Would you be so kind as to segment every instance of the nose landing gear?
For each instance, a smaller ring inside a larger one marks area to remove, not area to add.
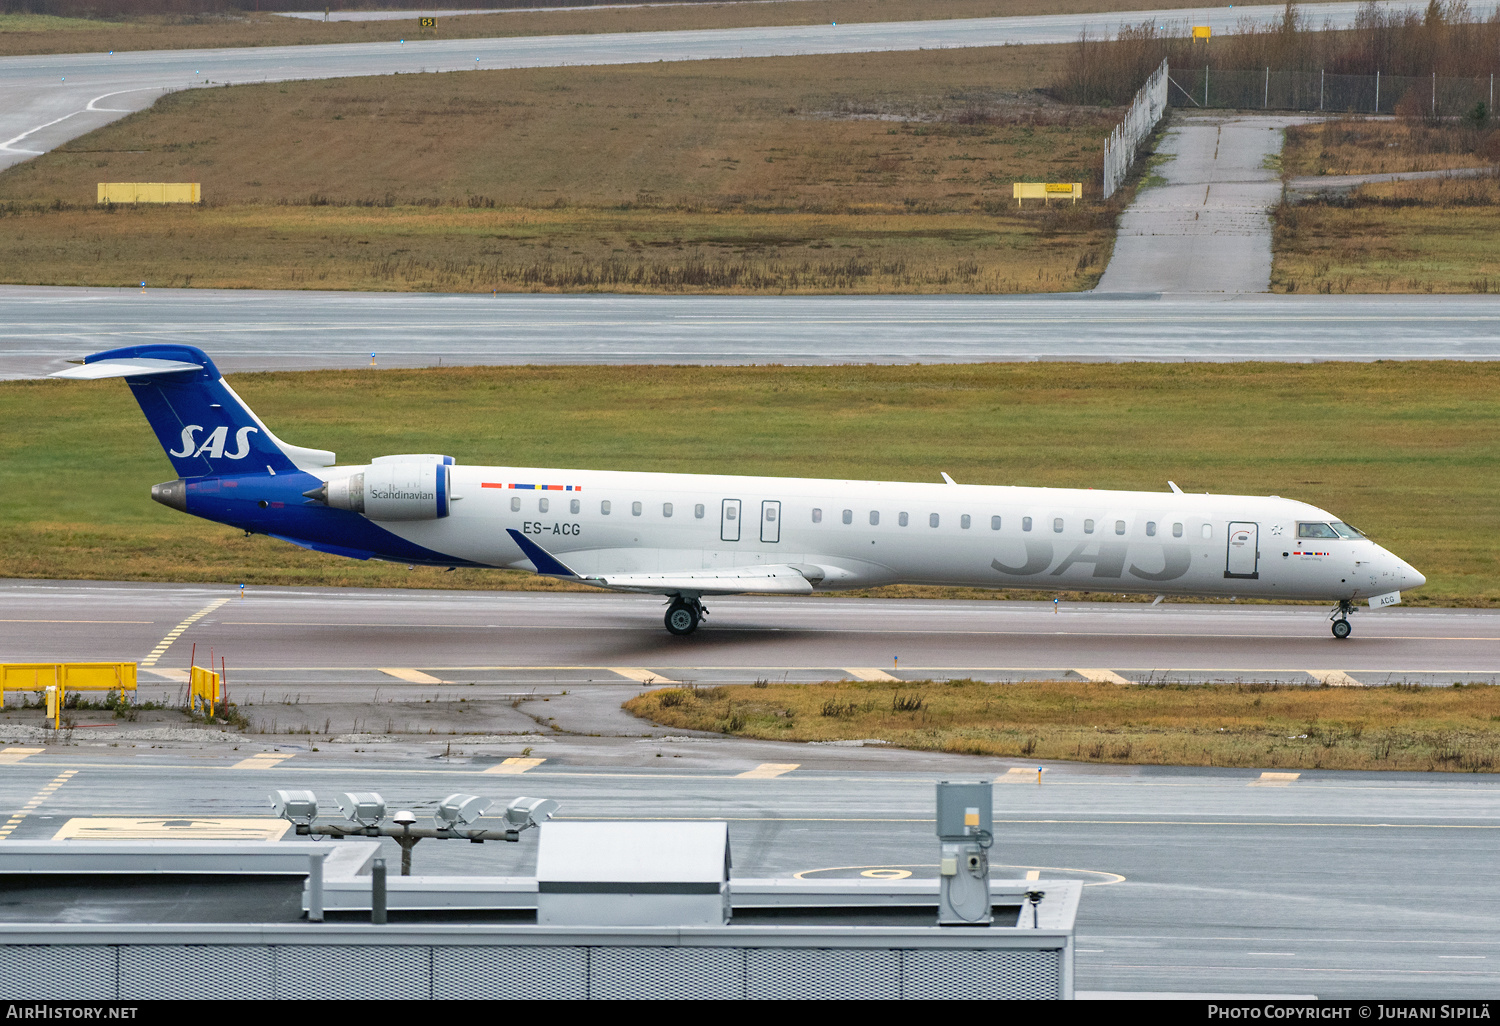
[[[707,611],[697,598],[687,599],[679,596],[674,598],[667,610],[664,620],[665,626],[669,633],[678,636],[689,635],[697,629],[702,618],[707,615]]]
[[[1356,606],[1349,600],[1345,599],[1340,601],[1330,617],[1332,624],[1332,633],[1335,638],[1341,640],[1346,639],[1352,634],[1352,625],[1348,618],[1350,614],[1356,611]]]

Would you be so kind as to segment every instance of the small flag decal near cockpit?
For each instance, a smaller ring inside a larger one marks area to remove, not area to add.
[[[523,483],[516,483],[482,482],[480,487],[485,488],[514,489],[519,490],[553,490],[581,492],[581,486],[573,485],[558,485]]]
[[[1333,554],[1330,552],[1304,551],[1295,551],[1291,554],[1302,556],[1329,556]]]

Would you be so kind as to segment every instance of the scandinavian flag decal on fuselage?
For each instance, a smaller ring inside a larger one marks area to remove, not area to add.
[[[482,482],[480,487],[487,488],[527,490],[553,490],[577,492],[581,491],[581,486],[571,485],[552,485],[546,484]]]

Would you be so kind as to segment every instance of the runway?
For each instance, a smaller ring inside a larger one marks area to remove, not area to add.
[[[1058,766],[1042,780],[995,785],[996,876],[1084,879],[1078,926],[1078,990],[1456,998],[1492,996],[1497,986],[1497,897],[1492,878],[1500,793],[1492,777],[1308,773],[1285,787],[1257,787],[1255,774],[1243,771]],[[279,788],[311,788],[327,803],[343,790],[373,790],[424,818],[443,794],[461,790],[505,801],[520,793],[556,798],[565,817],[649,819],[723,818],[729,822],[736,876],[855,875],[871,867],[896,867],[924,876],[936,873],[931,817],[934,780],[1005,774],[1001,761],[892,752],[882,762],[802,767],[772,778],[739,778],[741,762],[693,742],[635,744],[645,758],[629,766],[540,766],[519,779],[482,773],[494,760],[416,758],[395,753],[314,752],[282,745],[287,761],[236,770],[241,752],[162,748],[53,747],[0,770],[0,805],[15,810],[67,770],[78,771],[23,819],[13,838],[49,838],[73,816],[161,816],[192,829],[193,818],[267,815],[267,792]],[[535,835],[517,845],[424,843],[413,853],[417,873],[525,874],[534,866]],[[73,921],[179,917],[173,906],[81,906],[67,914]],[[24,919],[27,905],[17,899],[0,908],[0,920]]]
[[[587,65],[1072,42],[1086,29],[1095,36],[1140,23],[1211,25],[1216,36],[1231,33],[1239,22],[1278,19],[1282,7],[1267,5],[1074,15],[631,33],[203,50],[139,51],[105,54],[45,55],[0,58],[0,93],[7,101],[0,109],[0,170],[151,105],[163,93],[190,88],[287,80],[568,65]],[[1316,18],[1332,27],[1349,27],[1362,4],[1339,2],[1316,5]],[[1497,0],[1483,0],[1470,7],[1481,16],[1497,6]],[[1380,4],[1405,10],[1409,3]]]
[[[661,624],[663,602],[655,597],[605,594],[250,588],[242,599],[232,587],[12,581],[0,582],[0,649],[18,661],[143,660],[146,668],[185,667],[193,644],[226,659],[239,678],[272,679],[353,669],[374,680],[381,668],[414,668],[433,678],[504,686],[690,679],[701,682],[853,678],[850,668],[910,679],[975,676],[981,679],[1062,678],[1080,668],[1110,671],[1128,679],[1310,680],[1308,671],[1343,671],[1367,683],[1406,680],[1448,683],[1500,675],[1500,611],[1386,608],[1358,613],[1351,641],[1333,640],[1322,607],[1111,603],[1039,603],[725,597],[710,601],[707,625],[686,639],[668,635]],[[203,615],[163,644],[179,624],[202,611]]]
[[[826,296],[790,297],[555,295],[468,295],[75,288],[0,286],[0,380],[44,376],[89,353],[124,345],[164,342],[198,345],[225,371],[368,367],[372,350],[380,367],[493,364],[752,364],[943,363],[1029,360],[1180,361],[1439,359],[1488,360],[1500,358],[1500,296],[1378,296],[1200,295],[1115,297],[1096,294],[987,297],[949,296]]]

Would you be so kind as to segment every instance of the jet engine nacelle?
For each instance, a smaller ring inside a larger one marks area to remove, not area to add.
[[[450,468],[445,464],[388,462],[375,465],[364,471],[346,477],[331,479],[322,486],[306,494],[323,501],[331,507],[353,511],[378,521],[405,521],[439,519],[449,516],[450,492]]]

